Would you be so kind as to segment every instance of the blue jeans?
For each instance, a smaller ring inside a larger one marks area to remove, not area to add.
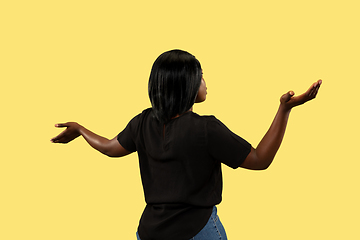
[[[209,219],[209,220],[205,226],[197,235],[190,239],[191,240],[227,240],[227,238],[225,230],[217,214],[217,209],[215,205],[213,208],[212,214]],[[141,240],[138,234],[136,232],[137,240]]]

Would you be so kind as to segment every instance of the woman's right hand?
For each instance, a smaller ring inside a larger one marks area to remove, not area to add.
[[[51,139],[51,142],[56,143],[67,143],[82,135],[87,142],[95,149],[104,154],[111,157],[121,157],[130,154],[131,152],[122,147],[118,140],[116,135],[112,140],[110,140],[94,133],[82,126],[75,122],[68,122],[66,123],[56,124],[55,127],[61,128],[66,127],[66,129],[57,136]]]
[[[55,127],[61,128],[66,127],[66,129],[57,136],[51,139],[51,142],[56,143],[67,143],[73,140],[81,135],[80,132],[81,125],[75,122],[66,122],[68,123],[64,123],[56,124]]]

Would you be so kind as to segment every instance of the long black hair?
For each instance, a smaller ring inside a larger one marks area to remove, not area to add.
[[[202,71],[200,63],[194,56],[187,52],[182,50],[173,50],[162,53],[153,64],[149,80],[148,89],[149,97],[151,102],[154,115],[161,123],[167,123],[169,120],[177,115],[181,115],[190,109],[194,103],[201,83],[202,75]]]

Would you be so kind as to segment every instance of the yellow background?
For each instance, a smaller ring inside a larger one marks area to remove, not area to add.
[[[143,195],[136,154],[120,159],[111,159],[93,150],[80,138],[67,145],[50,144],[50,138],[61,132],[53,126],[58,122],[76,121],[101,135],[111,138],[118,134],[131,118],[150,105],[147,94],[147,82],[152,63],[161,52],[176,48],[187,50],[201,61],[208,90],[207,102],[195,106],[194,111],[200,114],[213,114],[232,130],[256,146],[268,128],[277,110],[279,97],[290,89],[302,94],[316,79],[324,79],[317,99],[293,110],[283,144],[271,167],[265,171],[234,170],[224,167],[224,184],[223,201],[219,206],[219,215],[227,231],[229,239],[360,239],[359,226],[359,109],[358,103],[360,54],[359,42],[360,6],[358,1],[203,1],[21,1],[1,1],[0,8],[1,149],[0,154],[0,239],[8,240],[13,239],[134,239],[138,221],[145,204]]]

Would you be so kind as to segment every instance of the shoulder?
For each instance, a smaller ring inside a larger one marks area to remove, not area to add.
[[[189,118],[190,118],[188,122],[187,123],[192,130],[193,131],[197,133],[201,131],[205,132],[205,135],[209,137],[210,136],[215,136],[215,137],[219,134],[229,131],[229,129],[217,118],[213,115],[200,115],[196,113],[191,113]]]
[[[191,117],[194,119],[196,119],[200,121],[206,121],[204,122],[211,121],[220,121],[213,115],[200,115],[194,112],[191,112]]]
[[[150,115],[151,117],[152,113],[152,108],[149,108],[145,109],[140,113],[133,117],[130,121],[131,122],[137,122],[141,120],[142,119],[146,118]]]
[[[123,130],[126,132],[130,132],[128,133],[134,134],[138,133],[141,128],[149,117],[149,115],[151,119],[152,113],[152,109],[150,108],[146,108],[148,109],[145,109],[140,113],[133,117],[128,123],[125,129]]]
[[[146,108],[148,109],[145,109],[140,113],[134,116],[128,123],[126,127],[128,129],[132,132],[134,131],[138,131],[139,129],[150,116],[151,119],[152,113],[152,109],[150,108]]]
[[[202,116],[195,113],[194,114],[194,118],[197,118],[204,126],[206,130],[208,136],[213,136],[214,138],[218,138],[219,135],[235,135],[225,124],[213,115],[202,115]]]
[[[181,122],[186,125],[187,125],[191,128],[197,128],[201,126],[206,128],[206,126],[210,124],[210,126],[212,122],[217,122],[218,120],[212,115],[200,115],[194,112],[189,112],[179,117],[180,121]]]
[[[225,126],[220,120],[213,115],[200,115],[196,113],[193,113],[192,116],[195,120],[200,121],[204,123],[209,126],[209,127],[218,125]]]

